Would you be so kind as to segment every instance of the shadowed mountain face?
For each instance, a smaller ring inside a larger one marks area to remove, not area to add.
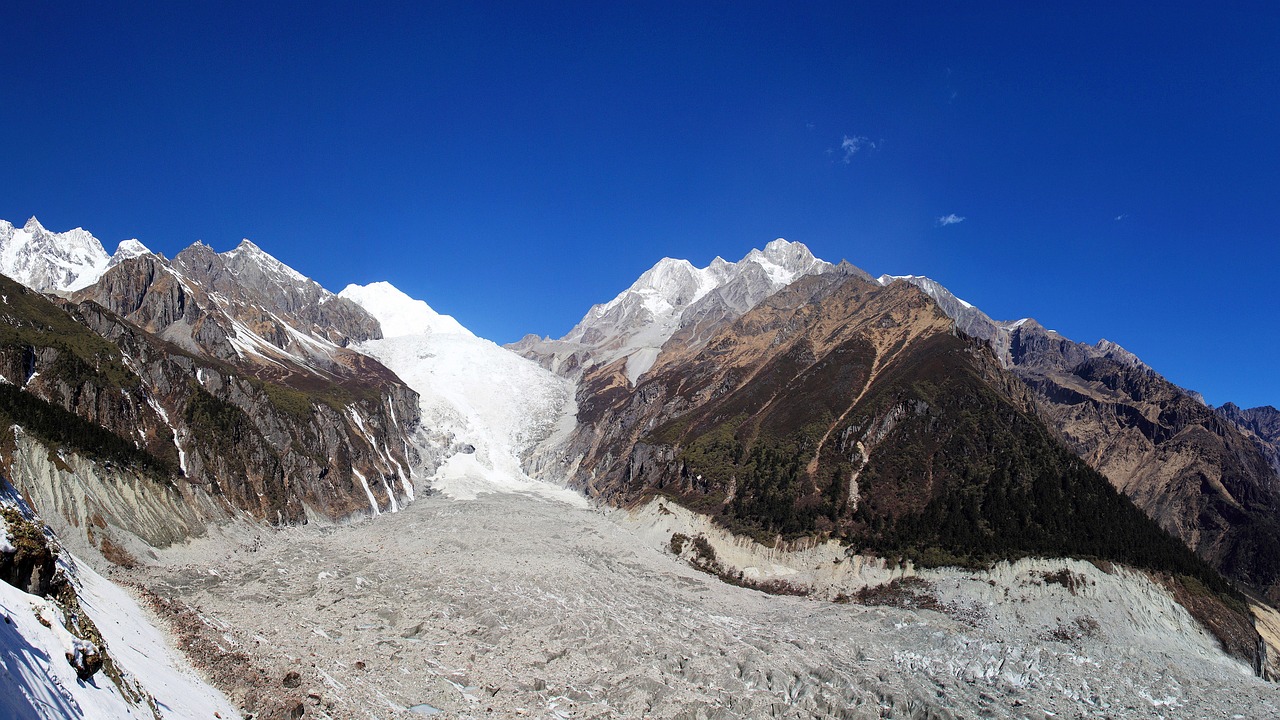
[[[1280,476],[1280,411],[1271,406],[1263,406],[1245,410],[1229,402],[1218,408],[1218,413],[1232,422],[1256,442],[1270,461],[1278,476]]]
[[[659,493],[717,518],[724,526],[766,541],[815,535],[839,537],[858,549],[910,557],[923,564],[984,562],[995,558],[1033,554],[1097,557],[1198,575],[1222,588],[1220,580],[1058,441],[1037,415],[1033,393],[1001,365],[987,345],[954,332],[952,321],[931,298],[909,283],[878,284],[852,268],[801,279],[713,334],[700,350],[688,350],[676,335],[637,386],[629,387],[621,362],[585,374],[579,398],[579,427],[571,441],[569,456],[583,456],[573,480],[590,494],[624,505]]]
[[[1036,414],[1075,452],[1163,527],[1223,573],[1276,600],[1280,598],[1280,455],[1268,433],[1273,416],[1264,409],[1216,412],[1194,394],[1171,383],[1122,347],[1105,340],[1093,345],[1074,342],[1030,320],[996,322],[926,278],[910,277],[902,279],[930,294],[965,333],[984,340],[1008,370],[1023,381],[1033,396]]]
[[[1265,443],[1246,436],[1240,428],[1139,361],[1112,354],[1101,356],[1081,353],[1082,346],[1028,324],[1012,332],[1013,371],[1034,391],[1040,413],[1078,455],[1105,475],[1163,527],[1228,576],[1244,582],[1275,600],[1280,596],[1280,490],[1275,464],[1268,462]]]

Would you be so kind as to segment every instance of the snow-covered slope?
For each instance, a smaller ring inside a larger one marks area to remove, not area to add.
[[[432,485],[456,498],[472,498],[484,492],[527,492],[584,505],[583,497],[569,490],[532,479],[522,469],[522,456],[548,435],[571,408],[572,390],[571,383],[490,341],[478,338],[447,316],[437,315],[420,301],[414,301],[386,282],[369,286],[349,286],[341,294],[358,303],[394,333],[418,327],[417,334],[402,334],[362,343],[354,348],[379,360],[420,395],[422,426],[447,433],[453,438],[447,459],[432,480]]]
[[[240,716],[223,695],[199,678],[182,657],[171,648],[149,617],[128,594],[51,540],[58,571],[70,582],[71,606],[61,591],[42,597],[0,580],[0,718],[23,720],[134,718],[152,720],[219,717],[231,719]],[[42,526],[22,497],[0,480],[0,504],[26,521]],[[0,517],[0,553],[10,555],[16,552],[7,522]],[[113,665],[86,669],[87,679],[80,679],[73,659],[84,669],[91,664],[84,659],[105,653]]]
[[[385,338],[432,333],[449,333],[471,335],[470,331],[465,328],[452,317],[438,313],[425,302],[411,298],[388,282],[376,282],[364,286],[349,284],[339,295],[359,304],[378,320]]]
[[[0,581],[0,614],[6,619],[0,626],[0,716],[17,720],[84,718],[91,720],[110,718],[156,718],[145,699],[133,703],[101,671],[88,681],[78,680],[76,670],[63,658],[75,640],[56,619],[61,612],[54,603]],[[214,712],[227,719],[240,717],[223,695],[199,678],[167,644],[160,633],[134,601],[118,587],[74,559],[72,560],[81,603],[102,633],[111,656],[133,687],[154,697],[159,718],[211,718]]]

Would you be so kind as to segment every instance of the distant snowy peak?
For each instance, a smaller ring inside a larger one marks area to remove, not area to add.
[[[573,354],[585,353],[590,365],[607,364],[626,357],[626,373],[632,384],[652,366],[666,341],[687,324],[735,317],[805,275],[826,272],[835,266],[817,258],[801,243],[776,238],[762,249],[754,249],[736,263],[717,257],[706,267],[698,268],[687,260],[664,258],[644,273],[628,288],[608,302],[594,306],[560,342],[561,346],[549,352],[561,356],[565,351],[564,343],[571,345]],[[567,368],[569,373],[579,372],[585,365],[558,357],[545,361],[549,367]],[[536,356],[543,352],[537,348],[527,347],[520,350]]]
[[[128,239],[120,242],[116,250],[111,259],[113,265],[125,260],[144,255],[151,254],[151,251],[137,239]]]
[[[830,263],[817,259],[804,244],[779,238],[767,244],[763,251],[753,250],[738,264],[755,263],[764,269],[778,289],[792,283],[800,277],[817,272],[824,272],[832,267]]]
[[[364,286],[350,284],[339,293],[339,297],[345,298],[359,305],[379,322],[384,338],[431,334],[455,334],[473,337],[475,336],[451,316],[438,313],[425,302],[411,298],[388,282],[375,282]]]
[[[80,228],[61,233],[49,232],[32,216],[21,229],[0,219],[0,272],[40,292],[63,291],[93,283],[106,268],[109,259],[101,243],[91,234]]]
[[[706,268],[696,268],[689,260],[664,258],[643,274],[626,290],[607,303],[593,307],[585,319],[603,317],[613,309],[636,301],[657,318],[680,310],[697,302],[711,292],[755,268],[763,271],[773,291],[779,290],[804,275],[829,270],[833,265],[814,257],[805,245],[779,238],[767,244],[764,250],[753,249],[738,263],[728,262],[717,256]]]

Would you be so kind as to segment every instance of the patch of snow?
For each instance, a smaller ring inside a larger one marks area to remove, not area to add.
[[[251,261],[270,274],[274,274],[295,282],[309,282],[308,278],[263,250],[245,237],[237,247],[222,254],[226,259],[230,260],[239,258],[247,261]]]
[[[171,423],[167,413],[160,403],[151,396],[147,394],[146,399],[148,403],[171,431],[173,441],[178,453],[181,471],[184,477],[187,474],[186,454],[180,443],[179,432],[177,428]]]
[[[150,620],[150,616],[121,588],[100,575],[76,558],[71,557],[74,567],[72,574],[77,584],[77,592],[82,606],[93,618],[107,644],[109,654],[123,667],[154,697],[165,718],[209,718],[216,712],[224,718],[239,718],[239,714],[222,694],[202,680],[181,654],[170,647],[164,636]],[[140,717],[151,717],[148,712]]]
[[[374,516],[380,515],[381,512],[368,484],[366,477],[353,467],[352,472],[359,480],[367,496]]]
[[[16,548],[12,543],[12,537],[9,533],[7,523],[2,515],[0,517],[0,553],[9,554],[16,552]]]

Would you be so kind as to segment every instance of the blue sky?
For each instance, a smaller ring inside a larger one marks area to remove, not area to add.
[[[1111,339],[1134,351],[1175,382],[1202,391],[1209,401],[1280,405],[1277,199],[1280,195],[1280,11],[1272,4],[1216,4],[1016,3],[431,3],[410,10],[321,3],[171,3],[148,9],[53,3],[6,3],[3,10],[0,217],[19,223],[34,213],[51,230],[85,226],[109,247],[130,236],[170,256],[198,238],[223,251],[245,236],[331,289],[385,279],[500,343],[530,332],[560,336],[594,303],[608,300],[662,256],[734,260],[778,236],[803,242],[825,260],[847,259],[874,274],[928,274],[999,319],[1031,316],[1077,340]]]

